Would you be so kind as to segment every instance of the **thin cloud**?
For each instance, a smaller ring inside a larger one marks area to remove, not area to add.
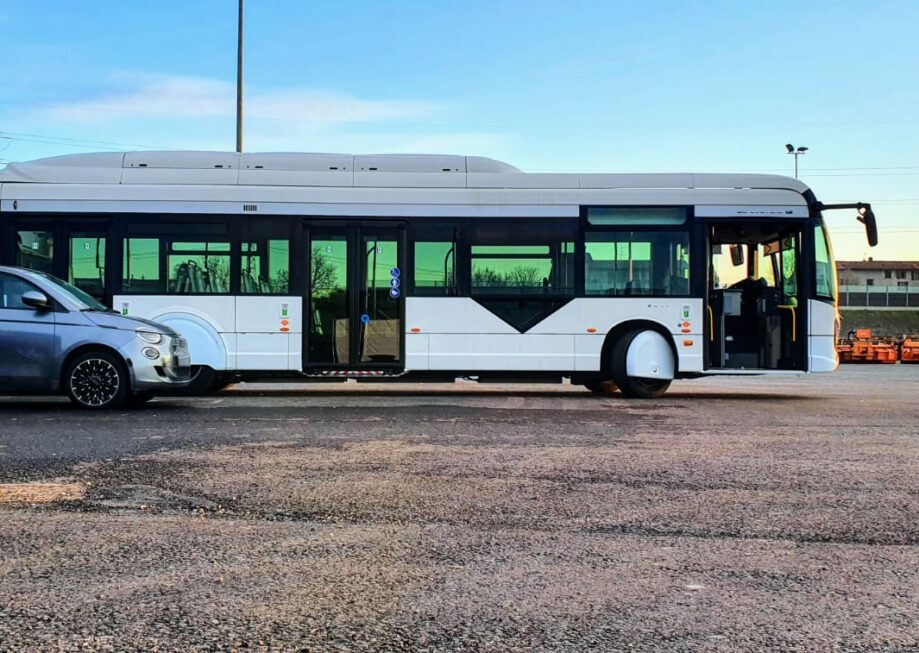
[[[213,79],[183,76],[142,77],[125,90],[81,101],[54,105],[39,110],[48,119],[77,123],[95,123],[111,121],[116,116],[167,116],[185,118],[226,118],[235,116],[236,89],[233,83]],[[441,108],[435,103],[410,100],[376,100],[359,98],[345,94],[304,88],[292,88],[273,91],[251,89],[246,92],[245,114],[247,119],[283,121],[302,123],[329,124],[393,122],[429,115]]]

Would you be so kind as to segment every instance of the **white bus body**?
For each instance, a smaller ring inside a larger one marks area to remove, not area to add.
[[[205,370],[257,379],[304,374],[311,378],[391,378],[570,379],[594,387],[615,379],[627,394],[653,397],[674,378],[714,374],[795,374],[835,370],[835,269],[817,201],[804,183],[780,176],[717,174],[528,174],[503,163],[479,157],[410,155],[240,154],[204,152],[133,152],[65,156],[8,166],[0,175],[0,263],[40,268],[79,284],[120,312],[167,323],[188,338],[193,364]]]

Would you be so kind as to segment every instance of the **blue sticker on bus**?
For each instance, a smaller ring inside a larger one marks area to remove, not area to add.
[[[401,273],[399,268],[398,267],[395,267],[391,268],[390,273],[393,278],[397,278],[399,277]]]
[[[397,288],[391,288],[390,292],[390,296],[395,299],[400,297],[400,290]]]
[[[370,321],[370,316],[367,314],[362,314],[360,319],[363,324],[368,324]]]
[[[392,288],[399,288],[400,286],[400,280],[398,277],[395,277],[391,278],[390,284]]]

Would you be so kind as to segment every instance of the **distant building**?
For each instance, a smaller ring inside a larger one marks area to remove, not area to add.
[[[870,259],[863,261],[837,261],[837,267],[840,285],[847,286],[871,286],[907,288],[912,286],[919,290],[919,261],[877,261]]]

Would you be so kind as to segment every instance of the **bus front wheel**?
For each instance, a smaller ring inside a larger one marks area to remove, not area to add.
[[[643,332],[640,328],[626,333],[614,345],[612,351],[611,369],[613,380],[624,396],[632,398],[654,398],[662,396],[671,384],[671,379],[657,379],[632,376],[628,374],[627,362],[629,350],[637,336]],[[672,353],[666,354],[672,357]]]
[[[234,374],[229,372],[219,372],[208,366],[193,366],[191,373],[191,382],[177,394],[184,396],[206,396],[211,395],[224,388],[234,383]]]
[[[610,379],[604,380],[595,380],[584,384],[586,388],[595,394],[603,396],[613,396],[617,394],[618,388],[615,382]]]

